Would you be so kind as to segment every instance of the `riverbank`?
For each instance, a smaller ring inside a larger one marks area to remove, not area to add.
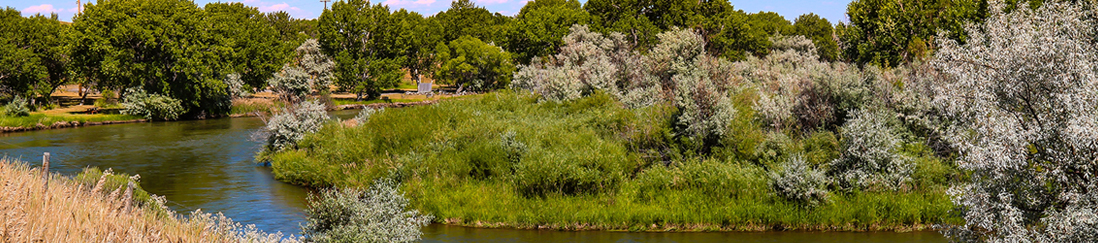
[[[945,193],[949,181],[961,177],[954,167],[918,142],[906,143],[899,152],[910,157],[914,170],[909,181],[895,190],[830,188],[824,203],[811,205],[777,196],[773,187],[773,177],[791,156],[802,155],[813,164],[825,164],[839,157],[839,139],[829,131],[801,134],[787,134],[778,141],[751,118],[737,118],[729,128],[732,139],[720,141],[708,155],[700,155],[674,133],[674,107],[660,106],[630,110],[603,94],[568,102],[538,102],[536,97],[504,92],[373,114],[366,123],[356,126],[330,124],[299,142],[299,148],[265,155],[257,159],[271,161],[275,178],[295,184],[316,187],[366,187],[377,178],[392,178],[403,182],[402,189],[416,209],[436,216],[436,222],[463,226],[535,229],[651,231],[761,231],[774,230],[897,231],[930,230],[930,225],[958,222],[949,212],[954,207]],[[751,105],[743,101],[736,106],[744,115]]]
[[[177,215],[156,205],[146,206],[135,204],[128,210],[124,194],[118,191],[108,192],[101,182],[92,187],[63,176],[51,175],[48,181],[48,190],[44,185],[43,175],[38,168],[32,168],[24,163],[3,158],[0,162],[0,213],[0,238],[7,242],[236,242],[253,240],[249,242],[280,242],[281,234],[270,235],[253,230],[248,231],[224,217],[196,212],[185,218]]]

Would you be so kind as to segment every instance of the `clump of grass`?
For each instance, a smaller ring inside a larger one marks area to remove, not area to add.
[[[124,203],[117,193],[106,194],[93,192],[93,188],[70,178],[54,175],[50,180],[48,190],[43,190],[43,174],[21,162],[0,158],[0,216],[0,238],[7,242],[297,242],[295,236],[284,239],[281,234],[267,234],[250,226],[243,226],[223,216],[196,212],[187,217],[174,215],[171,211],[162,208],[162,204],[152,205],[139,205],[129,210],[123,210]]]

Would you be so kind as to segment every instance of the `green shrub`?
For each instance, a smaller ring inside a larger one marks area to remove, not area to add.
[[[83,184],[85,188],[94,188],[98,183],[100,179],[104,179],[104,183],[100,191],[103,195],[109,194],[117,190],[121,193],[127,186],[129,182],[134,182],[135,186],[133,193],[133,201],[139,205],[157,205],[157,202],[152,198],[150,194],[141,187],[139,180],[140,176],[132,176],[125,174],[116,174],[110,169],[103,171],[96,167],[85,168],[73,178],[77,182]]]
[[[3,111],[5,115],[13,117],[21,117],[28,116],[30,112],[29,104],[28,100],[24,97],[17,94],[9,103],[3,106]]]
[[[431,222],[433,216],[421,214],[416,210],[408,210],[408,201],[399,190],[399,186],[390,180],[377,180],[368,190],[364,191],[349,188],[345,189],[329,189],[322,191],[319,196],[314,194],[309,196],[309,207],[306,211],[307,215],[307,223],[303,229],[308,242],[411,242],[418,241],[422,235],[420,228]]]
[[[798,156],[794,156],[783,165],[783,170],[770,173],[771,186],[778,196],[790,201],[809,207],[815,207],[828,201],[828,193],[826,189],[827,183],[827,179],[824,173],[813,168],[802,158]]]
[[[157,94],[148,94],[143,89],[137,88],[131,88],[126,91],[126,96],[121,104],[123,109],[121,114],[142,116],[147,119],[164,120],[174,120],[179,118],[179,116],[186,112],[183,107],[180,100],[163,95]]]
[[[100,108],[111,108],[119,105],[118,103],[117,96],[115,92],[111,90],[105,90],[100,93],[100,98],[96,99],[93,105]]]

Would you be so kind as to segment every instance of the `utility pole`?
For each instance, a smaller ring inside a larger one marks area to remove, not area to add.
[[[77,8],[78,14],[79,16],[82,12],[82,7],[81,0],[77,0],[76,2],[77,4]]]
[[[319,1],[324,3],[324,10],[327,10],[327,3],[331,1],[332,0],[321,0]]]

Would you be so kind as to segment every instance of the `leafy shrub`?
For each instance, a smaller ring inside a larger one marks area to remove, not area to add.
[[[891,112],[879,110],[859,110],[854,113],[854,118],[846,123],[841,131],[843,151],[841,157],[831,162],[828,173],[839,187],[845,189],[886,190],[895,190],[900,189],[910,181],[914,167],[910,158],[900,152],[901,139],[895,130],[896,122]]]
[[[309,207],[306,211],[307,215],[307,223],[303,229],[308,242],[411,242],[418,241],[421,236],[420,228],[431,222],[433,216],[420,214],[417,210],[407,211],[409,201],[401,193],[397,184],[389,180],[382,179],[374,182],[367,191],[348,188],[342,189],[327,189],[322,191],[320,197],[314,194],[309,196]]]
[[[510,85],[515,66],[511,62],[511,55],[499,47],[484,42],[474,37],[468,36],[463,36],[445,45],[440,43],[436,50],[440,65],[435,74],[436,79],[453,84],[462,86],[458,89],[467,88],[477,91],[484,91],[506,87]]]
[[[608,141],[597,140],[593,139],[562,138],[563,141],[589,141],[589,144],[575,144],[571,145],[559,144],[556,151],[532,150],[525,153],[520,162],[514,166],[514,182],[517,189],[523,196],[532,197],[539,197],[551,194],[564,195],[593,194],[617,190],[619,182],[625,179],[625,172],[629,170],[629,164],[630,160],[624,148]],[[586,137],[591,135],[580,135]]]
[[[241,77],[240,73],[233,73],[227,75],[224,82],[227,86],[228,93],[232,99],[248,96],[249,92],[245,88],[245,84]]]
[[[142,116],[147,119],[164,120],[174,120],[179,118],[179,116],[186,112],[183,107],[180,100],[165,95],[157,94],[149,94],[140,88],[131,88],[126,90],[126,96],[121,104],[123,109],[121,114]]]
[[[20,95],[16,95],[9,103],[3,106],[3,113],[8,116],[17,117],[28,116],[30,112],[29,104],[28,99]]]
[[[957,241],[1020,242],[1088,242],[1098,238],[1098,187],[1095,181],[1098,165],[1098,95],[1098,52],[1094,44],[1098,35],[1093,2],[1046,1],[1039,9],[1017,6],[1007,14],[1002,2],[992,2],[986,22],[965,28],[969,36],[966,43],[945,40],[931,64],[951,79],[935,85],[936,95],[934,104],[953,120],[945,135],[960,151],[959,167],[967,172],[971,180],[951,187],[949,193],[964,219],[963,224],[950,227],[944,234]]]
[[[828,198],[828,194],[826,189],[827,183],[827,179],[824,173],[815,169],[799,156],[794,156],[783,165],[783,170],[770,173],[771,186],[777,195],[789,201],[795,202],[810,207],[814,207],[827,202]]]
[[[365,107],[352,119],[358,124],[364,124],[368,121],[370,117],[376,113],[378,113],[384,111],[384,108],[374,109],[375,108]]]
[[[325,107],[318,102],[314,100],[299,103],[290,107],[284,108],[281,113],[276,114],[267,121],[266,129],[269,133],[267,137],[267,147],[268,151],[278,151],[289,148],[295,148],[297,144],[306,134],[318,131],[322,126],[324,122],[330,119],[326,111]]]
[[[278,93],[283,100],[293,103],[303,99],[310,93],[312,86],[310,82],[311,76],[303,69],[299,67],[288,64],[287,63],[280,72],[275,74],[272,78],[268,80],[268,86],[277,93]]]
[[[513,131],[508,131],[500,135],[500,145],[506,154],[509,160],[514,163],[518,163],[521,159],[523,155],[527,152],[528,148],[526,144],[522,142],[517,139],[517,133]]]
[[[116,174],[110,169],[103,171],[96,167],[85,168],[73,178],[77,182],[83,184],[85,188],[95,188],[98,184],[100,179],[103,179],[102,187],[98,190],[105,195],[117,191],[124,191],[129,182],[134,182],[135,186],[132,200],[139,205],[156,205],[156,203],[150,194],[140,186],[140,176],[136,175],[132,176],[124,174]]]
[[[94,105],[97,107],[104,108],[117,106],[118,104],[117,96],[115,92],[111,90],[103,90],[100,95],[100,98],[95,100]]]

